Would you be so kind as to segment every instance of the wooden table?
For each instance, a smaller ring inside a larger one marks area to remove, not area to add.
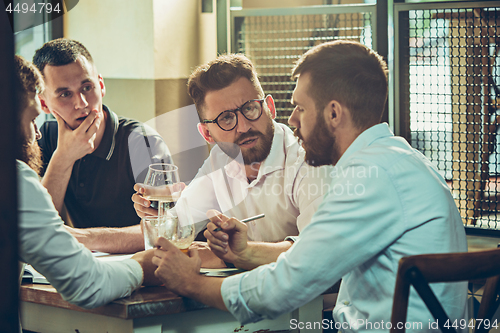
[[[281,316],[274,320],[266,320],[253,324],[249,324],[242,327],[230,313],[211,308],[193,300],[178,296],[161,287],[143,287],[135,292],[129,297],[119,299],[104,306],[91,310],[85,310],[65,302],[51,285],[23,284],[20,289],[21,311],[21,319],[23,328],[31,331],[55,333],[59,332],[94,333],[105,332],[110,333],[114,332],[121,333],[135,332],[140,333],[220,333],[273,331],[284,332],[296,332],[290,329],[290,319],[296,319],[300,321],[321,322],[322,318],[323,300],[321,296],[297,310]],[[321,330],[308,330],[308,332],[321,332]]]
[[[190,299],[178,296],[161,287],[144,287],[136,291],[129,297],[117,300],[99,308],[91,310],[85,310],[65,302],[52,286],[48,285],[25,284],[20,287],[21,315],[23,328],[37,332],[69,332],[84,333],[89,332],[126,333],[130,332],[145,333],[197,333],[227,333],[239,332],[243,333],[264,330],[290,332],[290,319],[296,319],[302,322],[322,322],[323,295],[297,310],[282,316],[274,320],[267,320],[241,327],[231,314],[209,307]],[[469,251],[475,251],[496,247],[500,239],[487,237],[473,236],[468,236]],[[339,286],[337,283],[328,293],[337,292]],[[309,330],[306,332],[321,332],[321,330]]]

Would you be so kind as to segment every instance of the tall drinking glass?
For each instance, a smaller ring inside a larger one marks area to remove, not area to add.
[[[153,249],[157,238],[159,237],[159,230],[161,225],[162,232],[162,236],[166,238],[168,237],[172,237],[175,228],[170,227],[170,234],[166,234],[166,226],[163,224],[167,223],[167,217],[165,216],[160,217],[156,216],[146,216],[141,219],[141,228],[144,236],[145,250]]]
[[[158,209],[158,216],[160,217],[165,216],[167,210],[174,207],[180,195],[180,191],[176,192],[174,184],[180,183],[180,179],[178,173],[178,167],[172,164],[160,163],[150,164],[144,184],[154,187],[158,187],[158,190],[144,197],[151,202],[151,207]]]

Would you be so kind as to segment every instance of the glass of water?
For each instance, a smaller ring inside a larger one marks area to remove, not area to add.
[[[179,184],[180,180],[178,173],[178,167],[172,164],[162,163],[156,163],[150,165],[145,179],[144,184],[153,187],[150,191],[152,193],[143,197],[151,202],[151,207],[158,209],[158,216],[164,216],[168,210],[174,207],[181,192],[174,192],[177,188],[175,184]]]

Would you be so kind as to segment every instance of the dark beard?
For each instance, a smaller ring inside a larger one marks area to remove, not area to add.
[[[24,142],[21,147],[20,155],[18,158],[27,164],[31,168],[40,176],[42,171],[43,163],[41,156],[41,151],[37,141],[35,140],[33,144],[27,143],[29,142]]]
[[[311,136],[306,143],[298,129],[294,129],[294,134],[299,140],[299,144],[302,143],[305,150],[306,151],[305,158],[306,163],[312,166],[317,167],[324,165],[335,165],[340,158],[339,150],[337,146],[335,138],[327,128],[319,113]]]
[[[246,140],[247,138],[255,136],[259,137],[260,141],[261,141],[260,145],[254,147],[249,149],[242,153],[243,157],[243,161],[245,165],[251,165],[255,163],[259,163],[265,160],[268,156],[270,152],[273,140],[274,134],[274,125],[271,119],[264,133],[259,132],[254,130],[250,130],[247,132],[242,134],[235,143],[230,143],[216,142],[223,151],[225,153],[233,159],[235,159],[239,154],[241,150],[238,144]]]
[[[250,131],[242,135],[237,141],[242,142],[247,138],[253,136],[258,135],[261,140],[260,146],[257,146],[250,149],[243,153],[243,159],[245,165],[250,165],[254,163],[259,163],[265,160],[268,156],[270,152],[273,140],[274,134],[274,123],[270,120],[264,134],[256,131]]]

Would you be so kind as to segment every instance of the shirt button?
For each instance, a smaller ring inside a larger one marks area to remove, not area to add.
[[[80,183],[79,185],[80,187],[84,187],[86,185],[84,183]]]

